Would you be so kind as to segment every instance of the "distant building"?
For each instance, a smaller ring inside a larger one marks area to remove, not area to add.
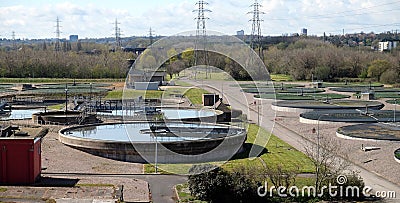
[[[78,35],[70,35],[69,37],[69,41],[72,42],[77,42],[78,40]]]
[[[307,36],[307,29],[306,28],[302,28],[300,34],[302,36]]]
[[[244,30],[239,30],[241,31],[237,31],[237,36],[244,36]]]
[[[379,42],[379,45],[378,50],[381,52],[386,51],[390,51],[392,49],[397,47],[398,42],[396,41],[387,41],[385,42]]]

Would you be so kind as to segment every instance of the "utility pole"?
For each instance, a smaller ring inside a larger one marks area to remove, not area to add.
[[[316,179],[315,183],[317,192],[319,187],[320,187],[319,182],[320,174],[319,176],[320,168],[320,126],[319,128],[320,121],[323,116],[327,116],[330,114],[322,114],[318,117],[317,126],[317,158],[316,175]]]
[[[149,33],[150,45],[149,45],[150,47],[153,43],[153,35],[154,29],[153,31],[151,27],[150,26]]]
[[[210,18],[206,17],[205,16],[205,12],[211,12],[211,10],[207,9],[205,9],[205,6],[209,4],[203,0],[199,0],[196,4],[198,7],[198,9],[192,11],[198,13],[198,15],[195,19],[197,20],[196,39],[195,44],[195,51],[194,49],[195,57],[195,66],[201,64],[199,58],[199,51],[203,52],[204,64],[206,66],[206,70],[205,77],[207,80],[208,76],[208,69],[209,61],[208,63],[207,42],[206,21],[206,20]]]
[[[14,50],[16,49],[16,45],[15,36],[15,31],[12,31],[12,46]]]
[[[57,15],[56,22],[56,32],[55,30],[56,36],[55,51],[57,52],[61,50],[60,41],[60,26],[61,28],[60,23],[62,21],[60,21],[58,16]]]
[[[260,14],[265,14],[264,12],[260,11],[260,7],[262,7],[262,5],[257,2],[257,0],[254,1],[256,2],[250,6],[253,7],[253,11],[247,13],[249,14],[253,14],[253,16],[251,20],[248,20],[252,22],[252,29],[250,45],[253,50],[256,49],[257,49],[257,54],[258,52],[260,58],[263,59],[262,48],[262,42],[261,25],[262,19],[260,19]]]
[[[122,46],[121,39],[121,31],[119,27],[118,28],[118,24],[121,24],[117,21],[117,17],[115,20],[115,40],[116,46],[115,50],[117,50],[117,48]]]

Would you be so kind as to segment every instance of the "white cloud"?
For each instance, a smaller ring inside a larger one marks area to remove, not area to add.
[[[50,38],[55,36],[55,20],[58,15],[61,21],[62,37],[67,37],[71,34],[77,34],[81,37],[111,37],[114,32],[114,22],[116,17],[121,24],[119,25],[124,36],[141,35],[147,35],[150,27],[155,30],[156,35],[168,35],[196,29],[196,23],[195,18],[197,14],[191,10],[196,9],[196,0],[164,0],[132,1],[99,1],[99,3],[91,1],[82,3],[76,0],[62,1],[41,0],[42,3],[34,4],[27,3],[19,5],[0,6],[0,37],[11,38],[11,32],[15,30],[17,37],[40,38]],[[263,6],[260,10],[266,13],[260,17],[264,20],[262,24],[262,35],[277,35],[298,32],[303,27],[308,28],[310,33],[320,35],[324,32],[338,34],[343,28],[349,32],[372,31],[378,32],[400,28],[400,1],[386,0],[342,0],[336,1],[314,0],[258,0]],[[244,29],[248,35],[251,31],[251,24],[249,20],[253,16],[246,13],[252,10],[251,5],[254,1],[232,0],[227,1],[209,0],[210,5],[206,7],[213,11],[205,14],[210,18],[207,22],[207,29],[229,34],[233,34],[238,30]]]

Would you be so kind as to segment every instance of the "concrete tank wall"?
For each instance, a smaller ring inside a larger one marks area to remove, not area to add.
[[[158,142],[157,147],[157,159],[158,163],[193,163],[211,161],[227,160],[239,151],[241,151],[247,135],[245,130],[238,130],[236,134],[221,138],[198,140],[188,141]],[[143,163],[148,162],[154,162],[154,155],[156,146],[155,142],[143,142],[137,143],[114,141],[88,139],[70,136],[64,134],[69,128],[64,128],[59,133],[59,139],[62,143],[94,155],[122,161]],[[147,157],[148,160],[144,160],[143,156]]]

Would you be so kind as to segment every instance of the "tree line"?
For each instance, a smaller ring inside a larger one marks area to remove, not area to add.
[[[4,49],[0,50],[0,77],[19,78],[80,78],[84,79],[93,78],[125,78],[130,66],[128,59],[133,59],[137,57],[134,54],[120,51],[110,51],[108,46],[97,44],[82,44],[78,43],[72,44],[61,44],[61,51],[54,51],[53,47],[45,43],[33,46],[29,45],[23,45],[16,49],[6,50]]]
[[[342,78],[357,78],[361,80],[368,79],[385,83],[400,83],[400,48],[395,49],[390,52],[377,52],[366,47],[355,47],[339,46],[316,39],[299,38],[298,40],[270,45],[262,51],[265,65],[270,73],[291,75],[294,80],[314,80],[336,81]],[[126,60],[138,57],[133,53],[112,50],[108,45],[92,43],[63,43],[61,45],[61,51],[54,51],[52,44],[23,45],[15,49],[0,49],[0,77],[13,77],[74,78],[125,78],[131,64]],[[195,65],[197,55],[197,64],[206,64],[222,69],[238,80],[245,80],[252,79],[243,67],[229,57],[216,53],[199,51],[195,53],[192,48],[178,54],[176,49],[172,48],[167,51],[169,60],[160,67],[172,76]],[[149,67],[156,62],[150,55],[143,60]]]
[[[363,47],[342,47],[329,43],[324,42],[320,40],[301,39],[292,43],[281,43],[269,47],[264,53],[264,61],[267,68],[271,73],[277,73],[291,75],[294,80],[311,80],[313,76],[315,80],[335,81],[341,78],[356,78],[365,79],[369,78],[375,81],[379,81],[385,83],[399,83],[400,63],[400,53],[399,49],[395,49],[390,52],[379,52]]]

